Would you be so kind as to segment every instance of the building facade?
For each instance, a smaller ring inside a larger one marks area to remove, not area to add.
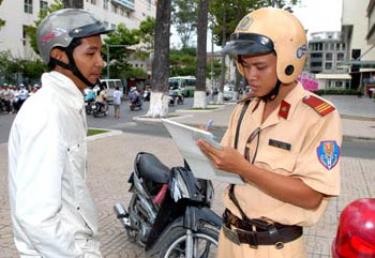
[[[348,69],[345,62],[347,58],[347,45],[343,39],[341,32],[336,31],[334,32],[320,32],[312,33],[308,45],[308,55],[305,69],[315,75],[315,77],[319,82],[320,88],[326,89],[327,88],[339,88],[343,89],[349,87],[350,76],[347,75]]]
[[[311,38],[308,44],[309,53],[308,62],[308,69],[313,73],[334,73],[341,72],[345,70],[342,64],[346,57],[346,44],[342,40],[340,32],[317,32],[311,34]]]
[[[5,51],[9,50],[12,56],[16,58],[31,59],[35,59],[36,55],[30,46],[26,33],[27,26],[32,26],[37,19],[40,11],[45,9],[55,1],[53,0],[4,0],[0,8],[0,17],[7,23],[0,30],[0,51]],[[155,0],[84,0],[84,9],[92,12],[100,19],[110,26],[114,27],[120,23],[124,23],[128,29],[133,29],[138,28],[139,24],[149,16],[154,17],[156,13]]]

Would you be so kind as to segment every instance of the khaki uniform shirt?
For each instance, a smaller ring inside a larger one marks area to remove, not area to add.
[[[302,85],[298,84],[285,98],[278,108],[262,123],[262,118],[265,102],[259,99],[252,100],[247,109],[242,122],[238,140],[238,151],[244,154],[246,146],[248,150],[249,161],[253,160],[259,136],[259,143],[254,165],[281,175],[299,178],[308,186],[326,196],[319,207],[315,210],[308,210],[273,198],[253,184],[249,183],[235,186],[235,195],[241,207],[249,218],[265,218],[275,222],[290,225],[310,226],[317,222],[325,209],[330,196],[337,196],[340,191],[340,149],[342,141],[341,124],[339,113],[335,110],[323,116],[312,107],[303,102],[304,97],[313,95],[326,104],[326,101],[303,89]],[[222,140],[222,145],[234,147],[234,140],[238,121],[243,105],[241,104],[236,107],[231,116],[229,126]],[[229,209],[235,214],[240,217],[238,210],[228,196],[228,189],[224,198],[225,207]],[[259,135],[254,140],[247,144],[248,136],[259,127],[261,129]]]

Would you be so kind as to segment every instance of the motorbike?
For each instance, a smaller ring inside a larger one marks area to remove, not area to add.
[[[98,117],[102,115],[103,117],[108,115],[108,105],[98,102],[92,102],[91,107],[92,113],[94,117]]]
[[[172,106],[176,104],[177,101],[177,105],[182,105],[184,102],[184,97],[181,92],[182,91],[170,90],[169,93],[170,100],[169,101],[169,106]]]
[[[135,111],[133,110],[137,109],[141,110],[142,108],[142,102],[140,96],[141,95],[137,92],[132,92],[130,93],[129,94],[129,107],[131,111]]]
[[[151,91],[147,89],[145,91],[144,89],[143,96],[143,100],[146,101],[150,101],[150,99]]]
[[[85,99],[85,110],[87,115],[89,115],[93,113],[93,106],[95,105],[95,101],[89,100],[91,101],[86,101]]]
[[[127,209],[120,203],[116,203],[114,207],[117,218],[121,221],[130,240],[145,248],[146,252],[152,257],[164,258],[179,257],[195,258],[200,257],[216,257],[219,232],[222,225],[221,217],[211,210],[210,206],[214,191],[211,181],[195,178],[186,162],[184,167],[174,167],[170,169],[161,162],[157,157],[150,153],[140,152],[136,157],[134,164],[134,169],[128,181],[131,185],[129,191],[133,194]]]

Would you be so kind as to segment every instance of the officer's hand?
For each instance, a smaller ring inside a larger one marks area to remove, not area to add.
[[[216,168],[241,175],[246,169],[250,164],[238,151],[230,147],[223,147],[220,149],[215,148],[204,140],[197,140],[197,144],[203,153],[211,160],[213,164]]]

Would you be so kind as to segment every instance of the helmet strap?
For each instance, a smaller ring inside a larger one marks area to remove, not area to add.
[[[261,97],[262,100],[266,101],[270,101],[274,100],[277,96],[279,92],[281,83],[282,82],[278,79],[274,87],[269,93],[264,96]]]
[[[50,57],[50,61],[51,61],[57,65],[58,65],[68,70],[69,70],[87,86],[92,88],[97,82],[93,83],[92,83],[86,78],[84,76],[80,71],[77,66],[73,57],[73,52],[74,48],[70,47],[68,47],[64,49],[64,50],[67,55],[69,62],[68,64],[56,59],[52,57]]]
[[[73,52],[74,48],[68,47],[65,51],[68,57],[69,61],[69,67],[68,69],[72,71],[75,76],[77,77],[85,84],[89,87],[93,87],[96,83],[92,83],[86,78],[84,76],[80,71],[77,66],[73,57]]]

